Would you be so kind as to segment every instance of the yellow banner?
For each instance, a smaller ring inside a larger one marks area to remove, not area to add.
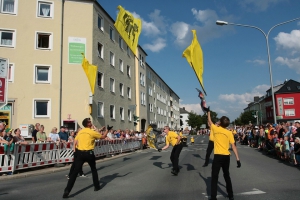
[[[191,45],[185,49],[185,50],[183,53],[183,58],[184,56],[187,60],[187,61],[191,66],[193,68],[196,75],[205,94],[206,94],[203,83],[203,68],[204,70],[203,61],[203,53],[200,45],[197,39],[196,30],[192,30],[193,34],[193,39]]]
[[[118,7],[119,11],[119,13],[116,20],[114,25],[126,43],[133,52],[135,55],[136,53],[136,51],[138,43],[138,39],[141,32],[142,27],[141,20],[137,18],[134,18],[132,14],[124,9],[123,7],[119,5]]]
[[[85,57],[83,53],[82,56],[83,54],[82,67],[88,79],[91,89],[92,94],[94,94],[95,85],[97,73],[97,66],[90,64],[89,63],[87,59]]]

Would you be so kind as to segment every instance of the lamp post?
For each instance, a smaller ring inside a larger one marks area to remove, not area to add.
[[[256,29],[260,31],[264,36],[266,40],[267,51],[268,57],[269,71],[270,77],[271,91],[272,95],[273,113],[274,121],[275,125],[277,123],[276,116],[275,100],[274,95],[273,88],[272,71],[270,55],[268,38],[270,33],[275,27],[288,23],[295,21],[300,19],[300,17],[298,18],[297,18],[287,21],[275,25],[271,28],[270,28],[267,34],[261,29],[258,27],[250,25],[239,24],[231,23],[224,21],[217,20],[216,23],[216,24],[221,26],[224,25],[231,25],[247,27]]]

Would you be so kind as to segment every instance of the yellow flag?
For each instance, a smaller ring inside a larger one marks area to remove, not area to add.
[[[88,79],[91,89],[92,94],[94,94],[95,85],[97,73],[97,66],[89,64],[88,60],[85,58],[84,54],[82,54],[83,56],[82,67]]]
[[[118,7],[119,11],[119,13],[116,20],[114,25],[126,43],[133,52],[135,55],[136,53],[136,51],[138,43],[138,39],[141,32],[142,27],[141,20],[137,18],[134,18],[132,14],[124,9],[123,7],[119,5]]]
[[[193,39],[191,45],[185,49],[185,50],[183,53],[183,58],[184,56],[187,60],[187,61],[191,66],[193,68],[196,75],[205,94],[206,94],[203,84],[203,68],[204,70],[203,61],[203,53],[200,45],[197,39],[196,30],[192,30],[193,34]]]
[[[156,138],[156,136],[153,131],[153,127],[152,129],[151,125],[149,125],[146,131],[147,138],[147,142],[150,148],[157,149],[155,142]]]

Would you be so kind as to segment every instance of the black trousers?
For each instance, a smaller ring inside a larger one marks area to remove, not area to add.
[[[175,145],[172,150],[170,158],[171,162],[172,162],[173,168],[176,172],[179,172],[179,168],[178,164],[179,162],[179,156],[181,151],[183,147],[183,145],[181,144],[177,144],[179,145]]]
[[[205,164],[208,165],[209,163],[209,159],[212,152],[214,148],[214,142],[210,140],[209,141],[208,146],[206,151]]]
[[[75,166],[73,171],[72,172],[66,188],[65,187],[65,191],[70,192],[72,189],[76,180],[78,174],[81,170],[82,169],[82,165],[87,161],[91,169],[94,187],[99,187],[99,180],[97,171],[96,167],[95,156],[93,151],[79,151],[78,149],[76,161],[74,162]]]
[[[226,183],[226,187],[227,193],[229,197],[233,197],[233,192],[231,180],[229,171],[230,161],[230,155],[221,155],[215,154],[212,166],[212,171],[211,190],[211,200],[215,200],[217,195],[217,191],[218,185],[217,187],[218,182],[218,178],[221,167],[222,169],[224,178]]]
[[[75,164],[77,157],[78,150],[77,149],[74,153],[74,160],[70,169],[69,175],[68,176],[70,177],[72,172],[73,172],[75,168]],[[80,171],[79,170],[79,175],[83,175],[83,172],[82,167]]]

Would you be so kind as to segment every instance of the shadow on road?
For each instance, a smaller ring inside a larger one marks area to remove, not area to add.
[[[108,167],[112,166],[114,164],[110,164],[112,165],[102,166],[98,168],[97,167],[97,171],[105,168]],[[84,173],[85,175],[90,174],[91,174],[91,171],[86,172],[88,173]]]
[[[124,177],[133,172],[129,172],[123,175],[119,175],[119,173],[113,173],[115,174],[105,176],[100,179],[100,184],[101,188],[103,188],[110,182],[117,178]]]
[[[196,169],[195,168],[193,165],[189,164],[182,164],[187,166],[187,171],[191,171]]]
[[[114,174],[103,177],[99,180],[101,188],[101,189],[103,188],[110,182],[116,178],[127,176],[129,174],[133,172],[129,172],[129,173],[122,175],[117,175],[120,173],[114,173]],[[94,185],[92,184],[84,188],[69,196],[69,197],[73,197],[89,189],[90,188],[94,187]],[[102,182],[102,186],[101,184]]]
[[[205,158],[202,158],[200,154],[192,154],[194,157],[199,158],[203,160],[205,160]]]
[[[201,178],[203,179],[206,184],[206,193],[208,197],[211,193],[211,177],[207,177],[207,178],[201,175],[200,171],[199,173],[198,173]],[[225,188],[227,187],[222,184],[223,183],[218,182],[218,187],[217,191],[222,194],[222,195],[226,197],[227,196],[227,192],[224,192],[220,187],[220,185],[224,187]]]
[[[151,156],[153,157],[148,160],[156,160],[162,157],[163,156]]]
[[[161,169],[162,169],[171,168],[172,166],[171,162],[170,164],[169,162],[168,167],[164,167],[164,168],[161,166],[166,163],[160,162],[154,162],[153,165]]]
[[[9,193],[7,193],[1,193],[0,195],[5,195]]]
[[[127,157],[123,158],[123,161],[126,161],[132,158],[125,158]]]

